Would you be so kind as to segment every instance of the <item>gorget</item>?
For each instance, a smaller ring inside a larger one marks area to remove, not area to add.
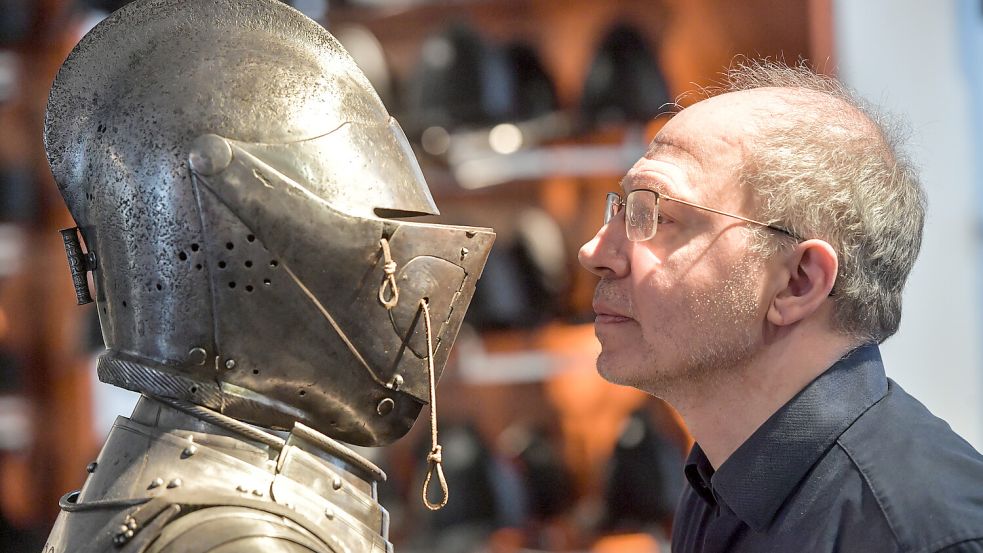
[[[129,419],[119,416],[97,460],[88,466],[89,475],[81,490],[66,495],[60,502],[62,508],[43,553],[77,553],[330,552],[392,552],[388,537],[388,512],[377,502],[377,483],[386,477],[380,469],[353,451],[318,432],[299,424],[283,438],[195,405],[143,396]]]

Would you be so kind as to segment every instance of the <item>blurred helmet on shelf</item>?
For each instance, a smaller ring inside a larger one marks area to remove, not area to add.
[[[589,127],[630,122],[647,122],[658,114],[663,106],[671,101],[660,65],[640,32],[632,27],[624,24],[619,24],[609,31],[601,43],[588,72],[583,88],[580,105],[582,122]]]

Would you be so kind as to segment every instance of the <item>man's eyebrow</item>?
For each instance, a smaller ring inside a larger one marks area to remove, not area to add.
[[[649,188],[667,196],[672,196],[671,191],[667,190],[666,186],[662,179],[658,178],[643,172],[634,174],[630,173],[625,175],[620,182],[620,187],[624,193],[630,192],[626,189],[626,185],[629,181],[643,183]]]

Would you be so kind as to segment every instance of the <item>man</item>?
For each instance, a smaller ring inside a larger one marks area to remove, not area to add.
[[[983,551],[983,457],[885,375],[877,346],[899,328],[902,289],[920,247],[925,202],[918,180],[882,120],[857,102],[839,83],[803,68],[756,61],[731,69],[726,93],[694,104],[671,119],[623,180],[621,195],[609,195],[604,227],[580,251],[580,262],[601,278],[595,292],[596,333],[602,345],[597,370],[610,381],[636,387],[667,400],[679,410],[697,442],[686,463],[687,485],[680,501],[673,533],[673,552]]]

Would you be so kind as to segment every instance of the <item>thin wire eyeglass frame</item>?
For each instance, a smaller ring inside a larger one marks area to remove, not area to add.
[[[618,192],[608,192],[606,196],[604,219],[605,226],[623,209],[628,209],[632,196],[641,193],[654,194],[655,200],[652,216],[653,223],[651,232],[641,235],[632,232],[631,223],[628,217],[625,218],[626,234],[630,241],[637,242],[650,240],[655,236],[658,228],[658,218],[660,201],[664,199],[713,213],[722,215],[767,228],[790,237],[800,242],[804,239],[788,229],[775,225],[766,223],[745,217],[671,197],[654,190],[645,188],[639,188],[629,192],[624,199]]]

